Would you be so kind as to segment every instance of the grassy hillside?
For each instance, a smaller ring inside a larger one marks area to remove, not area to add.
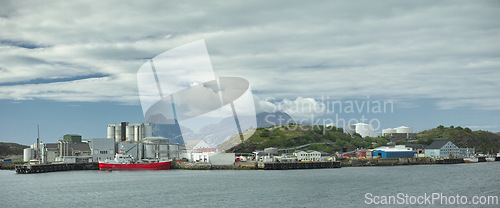
[[[15,155],[21,155],[23,154],[23,150],[24,148],[28,148],[29,146],[22,145],[15,143],[8,143],[0,142],[0,156]]]
[[[290,124],[282,126],[274,126],[263,128],[258,128],[253,135],[242,143],[238,135],[234,136],[230,139],[217,147],[229,152],[244,153],[248,153],[257,150],[261,150],[268,147],[274,147],[282,149],[287,148],[299,147],[306,144],[312,144],[309,146],[299,148],[305,150],[312,149],[332,153],[339,151],[343,152],[352,151],[358,148],[375,148],[381,146],[386,145],[388,141],[385,137],[373,138],[368,137],[364,138],[357,134],[351,135],[344,133],[342,128],[337,128],[333,127],[325,128],[322,126],[305,126],[294,124]],[[436,128],[424,131],[417,134],[418,139],[417,143],[427,145],[440,138],[451,141],[458,146],[463,148],[468,147],[475,147],[477,152],[492,153],[500,152],[500,134],[484,131],[473,131],[468,128],[456,127],[447,127],[439,126]],[[407,142],[397,143],[404,144]]]
[[[472,131],[470,128],[454,127],[455,126],[445,127],[441,125],[436,128],[428,130],[423,131],[417,134],[417,136],[419,139],[418,143],[427,144],[437,138],[442,138],[443,140],[447,140],[451,141],[459,147],[463,148],[470,147],[475,147],[477,152],[490,153],[495,153],[500,151],[500,135],[498,134],[486,131]]]
[[[356,135],[352,136],[343,132],[342,128],[329,127],[325,128],[322,126],[305,126],[294,124],[290,124],[282,126],[275,126],[256,129],[255,133],[248,139],[242,143],[240,142],[238,137],[233,137],[231,140],[219,145],[219,148],[227,146],[235,146],[227,151],[240,153],[243,152],[251,152],[255,150],[261,150],[268,147],[285,148],[295,147],[307,144],[312,144],[309,146],[301,148],[303,150],[312,149],[332,153],[339,151],[352,151],[358,147],[363,148],[372,148],[372,142],[379,142],[375,139],[369,138],[362,139],[360,135]],[[388,143],[385,139],[381,138],[378,140],[382,143]],[[321,144],[313,144],[315,143],[323,143]],[[227,145],[230,143],[234,145]]]

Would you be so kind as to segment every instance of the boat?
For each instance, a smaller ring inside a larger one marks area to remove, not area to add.
[[[493,162],[497,159],[494,157],[487,157],[485,158],[487,162]]]
[[[478,163],[478,158],[476,157],[467,157],[463,159],[465,163]]]
[[[173,160],[144,160],[138,161],[134,160],[133,156],[124,152],[122,147],[116,155],[114,159],[112,160],[99,161],[99,169],[107,171],[110,170],[166,170],[170,169],[171,164]]]

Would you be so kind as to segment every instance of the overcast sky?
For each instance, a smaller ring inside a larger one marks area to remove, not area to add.
[[[411,126],[416,130],[430,129],[440,124],[462,126],[500,132],[500,1],[394,1],[274,2],[245,2],[219,1],[211,4],[204,1],[186,3],[158,1],[139,2],[105,1],[86,2],[68,1],[50,3],[37,1],[0,1],[0,140],[28,144],[36,139],[36,123],[41,125],[42,138],[49,142],[54,142],[67,133],[79,133],[85,138],[106,137],[106,124],[124,121],[144,122],[137,89],[136,72],[147,59],[178,46],[202,39],[206,42],[213,68],[217,76],[232,76],[245,78],[250,82],[259,111],[271,105],[291,106],[295,103],[309,102],[315,104],[325,97],[335,100],[388,100],[394,102],[394,112],[374,116],[368,112],[341,116],[346,119],[363,115],[381,120],[381,128],[396,127],[402,125]],[[295,117],[308,117],[299,113]],[[320,115],[327,118],[335,115]]]

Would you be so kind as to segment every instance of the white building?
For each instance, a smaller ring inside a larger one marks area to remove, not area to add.
[[[306,151],[299,151],[294,153],[294,155],[299,161],[303,160],[310,161],[320,161],[321,159],[321,153],[318,151],[313,150],[310,150]]]
[[[187,159],[191,161],[208,162],[210,162],[210,156],[214,155],[220,152],[220,151],[215,148],[210,147],[207,143],[202,140],[193,140],[191,141],[185,141],[185,147],[187,152],[188,158]]]
[[[454,144],[450,141],[435,141],[424,149],[426,158],[427,157],[438,158],[458,158],[462,157],[460,149]]]
[[[109,160],[113,160],[115,155],[115,144],[113,139],[101,138],[95,138],[93,139],[89,139],[88,142],[91,152],[91,154],[93,162],[97,162],[106,160],[107,159]]]

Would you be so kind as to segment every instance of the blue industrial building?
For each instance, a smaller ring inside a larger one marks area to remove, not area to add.
[[[408,157],[412,157],[414,156],[414,152],[410,150],[411,151],[393,151],[375,150],[377,151],[373,151],[373,157],[377,157],[377,156],[381,158],[391,158]]]

